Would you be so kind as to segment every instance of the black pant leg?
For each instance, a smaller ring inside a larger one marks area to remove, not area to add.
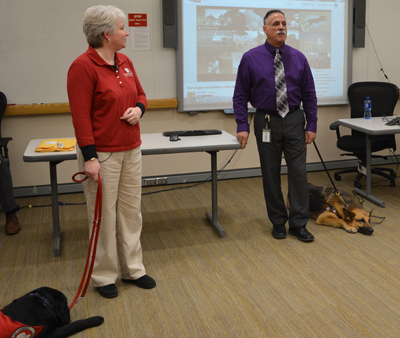
[[[13,187],[11,174],[8,163],[8,159],[0,157],[0,201],[2,208],[3,212],[8,212],[17,209],[17,205],[14,198],[13,193]]]
[[[282,144],[282,136],[283,130],[280,116],[271,115],[271,121],[270,125],[272,132],[272,139],[270,143],[262,142],[262,136],[263,130],[265,127],[265,113],[257,111],[254,118],[254,126],[259,155],[262,174],[264,194],[269,219],[273,225],[282,225],[286,223],[288,219],[288,216],[281,187],[281,176]]]
[[[290,228],[302,226],[306,226],[309,219],[309,207],[308,184],[306,164],[307,147],[305,141],[305,118],[302,110],[299,110],[287,116],[283,119],[284,123],[284,133],[283,150],[288,170],[288,194],[290,206],[289,219],[289,226]]]

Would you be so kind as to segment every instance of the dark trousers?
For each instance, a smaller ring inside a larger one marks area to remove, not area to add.
[[[270,114],[271,143],[262,142],[262,133],[265,126],[265,113],[259,110],[255,113],[254,122],[255,133],[260,160],[263,182],[264,193],[269,219],[273,225],[284,225],[289,219],[289,228],[293,228],[306,225],[309,219],[309,208],[308,183],[306,167],[305,119],[303,111],[299,109],[283,118],[276,114]],[[289,216],[287,211],[285,202],[281,188],[281,169],[282,153],[284,154],[288,172],[288,195],[290,207]]]
[[[9,163],[7,158],[3,158],[0,156],[0,201],[2,208],[3,212],[16,211],[19,209],[15,201],[13,194],[13,187],[11,173],[9,167]]]

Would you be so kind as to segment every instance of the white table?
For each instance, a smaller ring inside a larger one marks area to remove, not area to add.
[[[343,119],[338,120],[338,124],[366,134],[366,168],[367,172],[366,179],[366,192],[363,191],[357,188],[353,188],[357,193],[376,204],[384,208],[385,203],[371,195],[371,140],[373,136],[382,135],[395,134],[400,133],[400,125],[389,126],[385,125],[387,122],[387,120],[380,117],[374,117],[370,119],[359,118]],[[394,117],[388,117],[390,119]]]
[[[181,141],[171,142],[168,137],[163,136],[162,133],[142,134],[142,155],[164,154],[194,152],[208,152],[211,156],[212,207],[212,212],[207,212],[206,216],[219,233],[222,238],[226,233],[218,222],[217,191],[217,152],[223,150],[229,150],[240,149],[241,145],[237,141],[235,136],[223,131],[222,134],[202,136],[181,137]],[[35,148],[45,139],[35,139],[30,141],[23,156],[24,162],[49,162],[50,168],[51,191],[54,238],[54,243],[53,252],[56,256],[60,254],[61,247],[60,243],[61,239],[58,205],[57,172],[56,165],[66,160],[73,160],[77,159],[76,150],[67,152],[35,152]],[[66,139],[72,137],[62,137]]]

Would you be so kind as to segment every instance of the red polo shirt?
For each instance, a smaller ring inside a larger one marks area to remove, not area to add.
[[[137,76],[136,72],[130,59],[122,53],[116,53],[116,59],[117,71],[103,60],[93,48],[89,46],[88,50],[73,62],[68,72],[67,88],[75,133],[79,147],[95,144],[96,151],[105,152],[114,152],[130,150],[141,145],[139,122],[135,125],[130,125],[120,118],[129,107],[136,107],[138,102],[147,107],[146,96]]]

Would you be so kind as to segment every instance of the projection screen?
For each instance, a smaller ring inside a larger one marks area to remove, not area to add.
[[[203,111],[207,110],[232,109],[232,98],[238,66],[242,56],[246,51],[264,43],[266,38],[262,30],[264,16],[268,10],[276,8],[285,12],[288,33],[286,43],[302,52],[307,58],[313,73],[319,105],[346,104],[348,99],[346,94],[351,78],[352,14],[351,0],[322,0],[318,1],[300,0],[283,1],[279,0],[177,0],[178,20],[177,79],[178,111]]]

